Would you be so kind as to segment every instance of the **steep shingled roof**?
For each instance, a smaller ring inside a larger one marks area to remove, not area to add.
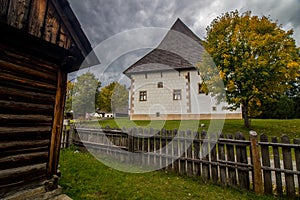
[[[186,69],[194,68],[195,60],[200,60],[200,55],[203,49],[200,43],[201,41],[182,21],[178,18],[161,42],[158,46],[127,69],[122,73],[129,75],[133,73],[137,73],[155,71],[175,70]]]

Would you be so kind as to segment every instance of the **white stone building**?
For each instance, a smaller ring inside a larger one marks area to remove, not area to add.
[[[183,53],[175,53],[177,48],[168,52],[165,47],[173,44],[185,48],[186,42],[181,38],[175,40],[170,31],[176,31],[182,33],[196,41],[200,46],[200,40],[179,18],[167,34],[158,47],[142,58],[123,72],[131,79],[131,84],[129,98],[129,114],[131,120],[174,120],[197,119],[225,118],[238,119],[242,118],[241,110],[231,111],[227,110],[228,103],[223,103],[217,104],[215,99],[208,93],[202,90],[204,82],[201,78],[200,74],[192,64],[185,59]],[[199,57],[201,55],[195,55]]]

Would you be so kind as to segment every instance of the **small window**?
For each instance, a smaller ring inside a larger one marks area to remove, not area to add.
[[[217,111],[217,107],[213,106],[212,109],[213,111]]]
[[[181,90],[180,89],[177,89],[173,90],[173,100],[181,100]]]
[[[156,112],[156,117],[160,117],[160,112]]]
[[[145,91],[140,91],[139,100],[142,101],[147,101],[147,92]]]
[[[149,78],[148,77],[146,72],[145,75],[145,79]]]
[[[163,82],[158,82],[158,88],[163,88]]]

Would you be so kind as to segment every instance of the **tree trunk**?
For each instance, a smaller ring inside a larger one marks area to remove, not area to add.
[[[244,125],[246,128],[250,128],[251,127],[251,123],[250,122],[248,108],[248,104],[244,104],[246,105],[242,105],[242,113],[244,121]]]

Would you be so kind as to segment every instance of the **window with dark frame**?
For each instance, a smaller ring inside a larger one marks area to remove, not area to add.
[[[147,101],[147,91],[140,91],[139,96],[139,100],[142,101]]]
[[[213,111],[217,111],[217,107],[215,106],[213,106],[212,109]]]
[[[181,90],[180,89],[177,89],[173,90],[173,100],[181,100]]]
[[[163,82],[158,82],[158,86],[157,84],[158,88],[163,88]]]

